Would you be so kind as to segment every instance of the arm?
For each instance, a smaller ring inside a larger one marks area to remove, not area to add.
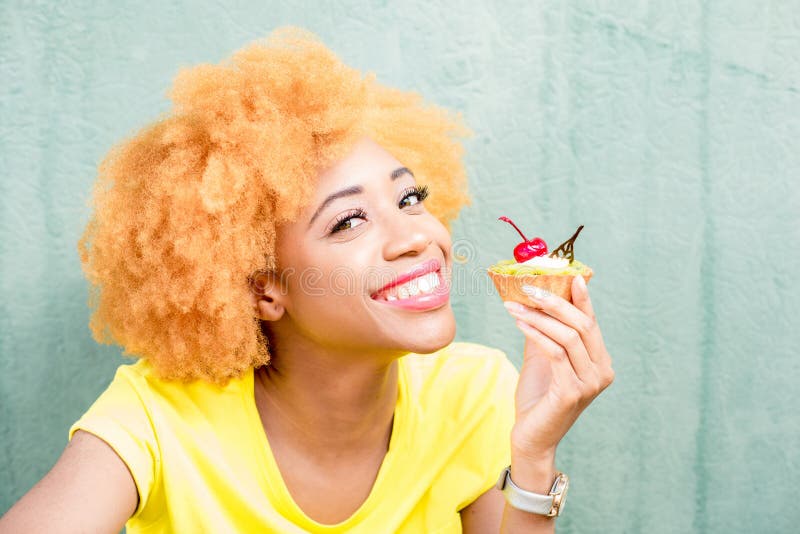
[[[480,534],[504,532],[554,533],[555,519],[518,510],[509,505],[501,491],[493,486],[461,511],[462,529],[465,534]],[[521,462],[512,458],[512,470],[515,482],[519,486],[534,492],[545,494],[549,491],[555,476],[555,469],[552,462],[545,462],[539,466],[524,472],[521,466],[534,466],[533,462]]]
[[[572,285],[572,304],[557,296],[539,293],[530,307],[514,303],[507,307],[525,336],[524,356],[515,398],[515,421],[510,440],[512,480],[522,489],[541,494],[547,494],[555,478],[555,457],[558,444],[583,411],[614,379],[610,356],[605,347],[583,277],[575,276]],[[556,519],[519,510],[505,503],[502,493],[492,488],[462,511],[463,532],[542,533],[554,533]]]
[[[23,533],[95,532],[119,533],[138,506],[138,492],[133,478],[126,465],[112,448],[104,441],[90,433],[78,429],[52,469],[0,518],[0,534]]]

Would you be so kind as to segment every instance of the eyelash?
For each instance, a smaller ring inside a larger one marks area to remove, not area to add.
[[[335,221],[329,234],[339,233],[338,232],[351,230],[351,228],[339,230],[339,227],[352,218],[366,218],[367,214],[362,208],[357,208],[344,214]],[[418,203],[423,202],[429,195],[428,185],[418,186],[413,186],[403,191],[403,196],[401,199],[401,203],[411,196],[418,196]]]

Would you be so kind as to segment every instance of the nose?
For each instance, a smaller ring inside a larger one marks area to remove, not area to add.
[[[416,255],[424,252],[433,241],[432,235],[425,225],[425,217],[421,215],[410,215],[399,213],[397,215],[389,218],[385,221],[386,227],[386,239],[383,249],[383,255],[385,260],[389,261],[407,254]]]

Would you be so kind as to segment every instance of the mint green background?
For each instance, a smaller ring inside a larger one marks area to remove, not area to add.
[[[468,166],[475,201],[454,226],[455,247],[469,258],[457,275],[470,282],[454,298],[460,338],[501,347],[519,364],[523,340],[480,268],[510,255],[517,239],[499,215],[511,216],[525,230],[556,245],[582,224],[587,225],[576,245],[577,256],[597,270],[590,289],[618,379],[582,416],[559,448],[559,465],[573,478],[569,505],[559,523],[559,532],[792,532],[800,522],[795,496],[800,476],[800,375],[797,272],[800,229],[800,4],[790,1],[657,1],[421,2],[105,2],[0,2],[0,277],[0,513],[6,510],[49,470],[66,444],[67,430],[107,385],[122,360],[119,347],[97,346],[88,333],[87,287],[80,271],[75,244],[89,215],[84,205],[100,159],[113,143],[169,107],[163,95],[179,66],[220,60],[233,50],[283,24],[298,24],[314,31],[350,65],[375,72],[384,83],[420,92],[432,101],[461,111],[476,134],[468,143]]]

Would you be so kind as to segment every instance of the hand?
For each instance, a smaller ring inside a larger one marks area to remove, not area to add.
[[[516,420],[512,434],[512,454],[528,458],[554,458],[557,445],[582,412],[614,379],[610,356],[605,346],[593,310],[585,282],[581,276],[575,276],[571,287],[573,304],[546,291],[533,291],[530,307],[513,302],[504,303],[511,314],[518,319],[517,325],[525,336],[524,357],[516,392]]]

